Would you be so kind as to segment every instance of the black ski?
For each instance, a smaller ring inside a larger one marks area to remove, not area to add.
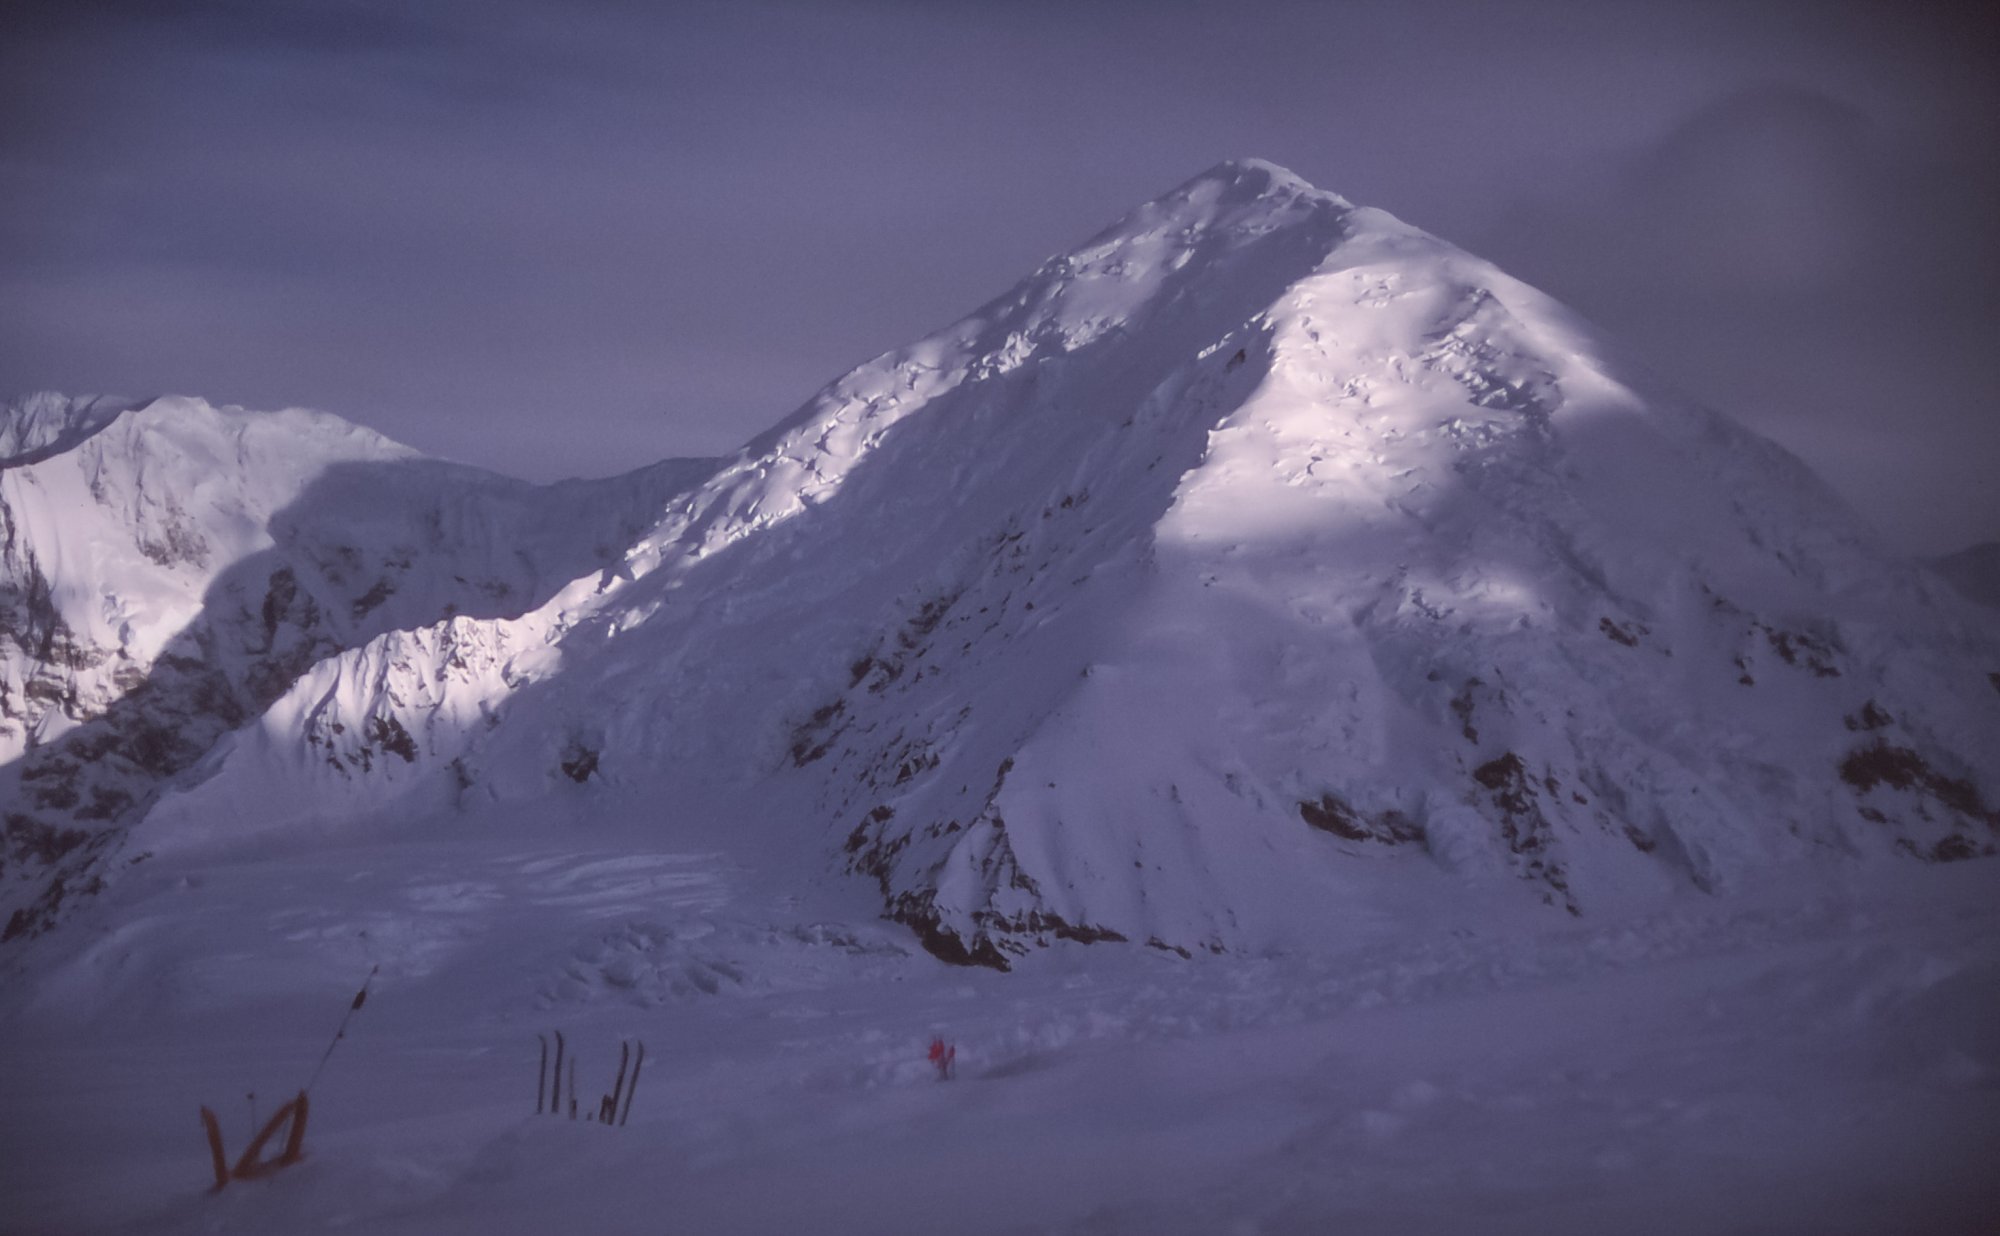
[[[640,1074],[645,1057],[645,1046],[642,1040],[638,1041],[636,1059],[633,1068],[630,1087],[625,1096],[624,1108],[617,1123],[623,1127],[629,1117],[632,1101],[635,1096]]]
[[[550,1108],[551,1114],[561,1115],[561,1098],[564,1054],[565,1054],[565,1043],[561,1030],[554,1031],[556,1043],[556,1052],[553,1093]]]
[[[537,1034],[540,1045],[540,1063],[538,1075],[538,1086],[536,1114],[544,1114],[548,1077],[548,1044],[546,1035]]]
[[[630,1043],[621,1039],[620,1063],[615,1077],[613,1090],[601,1099],[599,1119],[605,1123],[612,1123],[618,1114],[630,1055]]]

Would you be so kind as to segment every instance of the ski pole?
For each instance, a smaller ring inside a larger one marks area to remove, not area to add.
[[[344,1038],[345,1031],[354,1013],[362,1007],[368,994],[369,987],[379,970],[379,965],[373,967],[345,1013],[332,1039],[304,1089],[308,1092],[317,1079],[338,1043]]]

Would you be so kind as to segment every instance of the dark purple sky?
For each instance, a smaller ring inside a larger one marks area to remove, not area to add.
[[[1799,451],[1902,547],[1930,553],[2000,536],[2000,425],[1990,396],[2000,285],[1992,211],[2000,189],[2000,49],[1987,29],[1926,4],[1512,3],[1248,4],[969,2],[808,4],[140,2],[17,4],[0,22],[0,391],[184,392],[261,408],[300,403],[339,412],[431,452],[539,479],[609,473],[671,454],[720,453],[775,421],[847,367],[950,321],[1133,206],[1226,156],[1261,156],[1482,253],[1599,319],[1664,374]]]

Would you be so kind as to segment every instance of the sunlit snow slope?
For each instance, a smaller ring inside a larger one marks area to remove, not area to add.
[[[958,324],[856,369],[735,457],[642,490],[602,482],[531,525],[554,549],[510,583],[526,604],[473,606],[446,587],[367,629],[345,618],[346,592],[318,603],[344,623],[256,717],[187,769],[131,833],[127,853],[216,845],[275,830],[519,813],[564,820],[634,813],[765,860],[876,882],[887,911],[942,957],[999,965],[1049,939],[1122,940],[1177,951],[1263,949],[1305,932],[1361,929],[1441,891],[1544,902],[1555,915],[1644,900],[1689,884],[1721,892],[1779,865],[1991,855],[2000,827],[2000,649],[1985,620],[1926,571],[1891,557],[1796,460],[1730,422],[1647,386],[1561,307],[1485,263],[1378,211],[1353,207],[1266,163],[1226,163],[1138,210]],[[494,561],[520,527],[469,547],[449,520],[425,562]],[[589,557],[619,524],[602,507],[646,512],[602,563]],[[429,487],[384,484],[377,506],[430,502]],[[410,580],[466,571],[411,559]]]

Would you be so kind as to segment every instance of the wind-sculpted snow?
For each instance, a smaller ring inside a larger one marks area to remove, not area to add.
[[[652,485],[581,487],[561,515],[433,522],[425,556],[343,565],[337,520],[290,541],[337,627],[138,827],[146,848],[213,846],[290,828],[628,816],[776,870],[849,874],[939,957],[1000,967],[1053,940],[1120,941],[1182,955],[1281,949],[1307,935],[1372,934],[1452,888],[1465,897],[1537,902],[1557,917],[1644,904],[1688,886],[1723,893],[1778,867],[1991,855],[2000,829],[2000,648],[1986,622],[1927,573],[1881,553],[1847,510],[1781,450],[1633,375],[1566,310],[1487,264],[1409,226],[1255,162],[1223,165],[1145,206],[959,323],[857,368],[733,457]],[[376,470],[342,509],[404,528],[398,472]]]

